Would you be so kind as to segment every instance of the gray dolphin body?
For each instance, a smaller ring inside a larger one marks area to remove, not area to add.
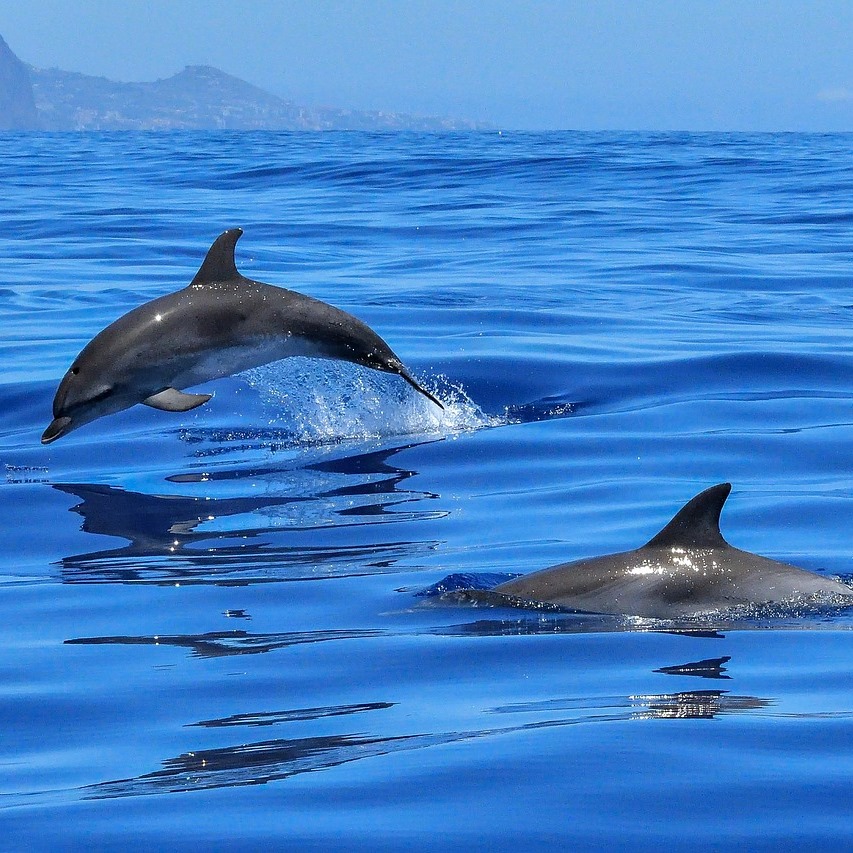
[[[840,596],[848,597],[853,607],[853,589],[837,580],[734,548],[725,541],[719,529],[720,515],[732,485],[724,483],[709,488],[690,500],[654,538],[638,549],[606,556],[584,559],[551,567],[498,585],[493,592],[525,600],[551,603],[573,609],[596,613],[630,615],[662,619],[701,615],[740,606],[778,603],[804,596],[816,596],[837,601]]]
[[[344,360],[401,376],[419,392],[442,408],[442,404],[415,381],[398,357],[373,330],[352,315],[323,302],[286,289],[247,279],[238,272],[234,258],[235,245],[243,232],[238,228],[223,232],[212,245],[196,276],[186,288],[143,304],[118,319],[93,338],[80,353],[59,384],[53,404],[53,420],[41,438],[45,445],[89,422],[140,403],[166,411],[185,412],[209,401],[211,394],[183,394],[182,389],[294,355]]]

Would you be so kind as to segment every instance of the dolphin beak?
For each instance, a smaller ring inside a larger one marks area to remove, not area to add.
[[[438,406],[440,408],[444,410],[444,405],[432,394],[420,385],[408,372],[405,368],[401,368],[398,374],[416,390]]]
[[[55,418],[44,432],[41,439],[41,444],[48,444],[56,440],[70,431],[72,422],[70,417],[64,416]]]

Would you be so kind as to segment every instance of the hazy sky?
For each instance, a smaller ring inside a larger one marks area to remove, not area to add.
[[[308,104],[425,113],[483,120],[505,128],[614,129],[853,130],[853,0],[505,0],[122,0],[0,0],[0,33],[22,60],[41,67],[54,67],[127,81],[152,80],[172,75],[188,64],[209,64],[287,98]]]

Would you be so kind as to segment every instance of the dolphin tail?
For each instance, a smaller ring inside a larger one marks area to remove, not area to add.
[[[419,384],[401,364],[399,371],[399,375],[416,390],[431,401],[437,405],[440,409],[444,410],[444,404],[431,393]]]

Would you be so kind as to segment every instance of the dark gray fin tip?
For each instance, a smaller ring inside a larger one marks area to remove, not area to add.
[[[720,514],[732,487],[730,483],[721,483],[708,488],[690,500],[657,535],[643,547],[666,548],[676,547],[695,548],[714,548],[728,545],[720,531]]]
[[[244,232],[241,228],[234,228],[225,231],[217,238],[211,246],[200,268],[189,286],[201,286],[231,281],[242,278],[236,267],[235,258],[235,245]]]

